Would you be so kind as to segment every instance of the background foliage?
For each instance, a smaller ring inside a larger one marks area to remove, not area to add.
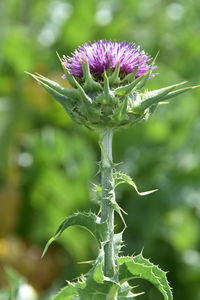
[[[52,247],[42,261],[40,256],[45,243],[54,232],[60,222],[74,211],[96,209],[93,195],[90,191],[91,183],[98,180],[96,163],[100,158],[97,137],[91,132],[73,123],[65,114],[62,108],[45,93],[24,71],[37,72],[63,83],[62,72],[55,52],[68,55],[78,45],[88,40],[111,39],[134,41],[153,56],[160,50],[157,61],[159,75],[151,81],[149,88],[158,88],[185,80],[195,84],[199,84],[200,22],[199,24],[200,2],[193,0],[166,1],[157,0],[141,1],[125,0],[49,0],[7,0],[0,3],[0,149],[0,273],[1,297],[5,298],[4,290],[9,283],[3,266],[10,266],[33,286],[41,300],[65,284],[65,280],[72,280],[89,269],[87,265],[77,264],[77,261],[91,260],[95,257],[97,245],[90,234],[78,228],[69,229]],[[200,119],[199,90],[179,97],[169,105],[161,106],[148,123],[141,123],[133,128],[116,132],[114,140],[114,158],[116,162],[124,162],[119,167],[135,179],[141,190],[160,188],[157,193],[141,198],[131,188],[122,186],[118,190],[118,202],[128,213],[126,220],[128,227],[125,234],[126,254],[139,253],[143,248],[144,256],[149,257],[167,271],[176,300],[187,299],[196,300],[200,298],[200,188],[199,184],[200,172]],[[142,282],[138,282],[148,292],[139,299],[160,300],[160,296],[152,286]],[[120,230],[123,226],[119,221],[116,230]]]

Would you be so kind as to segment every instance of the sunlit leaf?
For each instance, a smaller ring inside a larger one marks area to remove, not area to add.
[[[75,298],[78,294],[78,292],[75,286],[76,285],[69,284],[61,290],[56,296],[51,299],[52,300],[68,300],[75,299]],[[76,299],[78,299],[77,297]]]
[[[162,294],[165,300],[172,300],[173,298],[172,292],[170,287],[166,276],[166,272],[162,271],[159,267],[150,262],[149,260],[144,258],[141,253],[139,255],[131,257],[119,257],[118,260],[119,266],[120,264],[119,271],[119,277],[121,282],[134,278],[139,278],[148,280],[150,282],[157,287],[157,288]]]
[[[75,214],[66,218],[61,224],[55,234],[48,242],[46,245],[42,255],[43,257],[51,243],[57,239],[62,233],[63,231],[69,227],[74,225],[83,227],[89,231],[98,241],[99,243],[104,240],[105,240],[104,234],[106,234],[106,223],[100,223],[100,218],[98,217],[94,214],[90,213],[79,212]]]
[[[132,186],[139,195],[144,196],[152,193],[158,190],[159,189],[149,190],[151,191],[140,192],[137,187],[136,183],[133,181],[131,177],[124,173],[120,172],[116,172],[114,173],[115,183],[116,188],[119,184],[126,183]]]

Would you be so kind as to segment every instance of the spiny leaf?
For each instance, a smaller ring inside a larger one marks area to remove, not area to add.
[[[98,283],[103,283],[104,279],[105,279],[103,269],[104,253],[104,249],[105,248],[101,247],[97,258],[93,263],[93,266],[89,271],[87,275],[87,281],[89,282],[94,281]]]
[[[75,286],[76,285],[69,284],[61,290],[56,296],[51,299],[52,300],[71,300],[78,296],[78,292]]]
[[[143,293],[145,292],[133,293],[133,287],[130,286],[128,282],[129,281],[126,281],[121,284],[119,293],[118,298],[120,300],[124,300],[128,299],[131,300],[138,296],[143,295],[141,294],[145,294]]]
[[[90,281],[84,288],[80,288],[79,291],[79,293],[81,300],[105,300],[106,298],[106,296],[109,291],[110,286],[106,284],[99,284],[94,281]]]
[[[89,231],[97,240],[99,243],[107,238],[104,236],[106,233],[106,223],[100,223],[100,218],[95,215],[96,214],[80,212],[66,218],[61,224],[55,234],[47,243],[43,252],[42,257],[43,257],[48,249],[48,248],[52,242],[56,240],[62,233],[64,230],[71,226],[75,225],[83,227]]]
[[[94,269],[93,274],[93,279],[98,283],[102,283],[104,280],[103,266],[102,262],[98,262]]]
[[[97,282],[93,279],[87,279],[85,278],[75,283],[68,283],[68,286],[64,287],[58,294],[50,300],[126,300],[130,300],[144,293],[133,293],[132,290],[133,288],[126,281],[120,285],[106,277],[103,282]]]
[[[135,299],[135,297],[140,295],[144,293],[133,293],[132,291],[133,287],[129,286],[128,282],[124,282],[120,284],[109,279],[110,278],[105,278],[105,279],[102,283],[98,283],[93,280],[94,281],[88,281],[85,287],[79,289],[79,293],[80,297],[81,300],[128,300]]]
[[[122,232],[114,234],[114,246],[115,256],[119,256],[118,255],[120,251],[123,246],[123,242],[122,237],[124,230]]]
[[[117,300],[117,299],[113,294],[113,290],[114,290],[113,286],[117,286],[117,285],[110,281],[105,281],[102,283],[98,283],[93,280],[89,280],[91,281],[88,281],[85,287],[79,289],[79,295],[81,300]],[[110,298],[111,293],[113,296],[113,298]]]
[[[149,260],[144,258],[140,253],[139,255],[138,255],[134,257],[120,257],[118,258],[119,268],[119,278],[121,282],[128,280],[132,278],[140,278],[148,280],[150,282],[158,288],[158,289],[162,294],[165,300],[172,300],[173,296],[166,276],[166,272],[162,271],[159,267],[150,262]]]
[[[124,173],[120,172],[115,172],[114,175],[115,182],[115,186],[116,188],[119,184],[126,183],[132,186],[136,191],[139,195],[144,196],[152,193],[158,190],[159,189],[156,189],[144,192],[140,192],[137,187],[135,182],[133,181],[131,177]]]
[[[106,300],[116,300],[118,299],[117,295],[118,293],[119,287],[120,286],[116,285],[113,284],[110,289],[106,297]]]

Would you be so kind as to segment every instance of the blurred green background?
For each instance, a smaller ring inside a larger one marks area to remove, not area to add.
[[[1,300],[6,299],[6,290],[8,282],[4,266],[9,266],[33,287],[40,299],[48,299],[49,295],[65,285],[65,280],[71,280],[88,270],[89,266],[77,262],[91,260],[97,255],[97,244],[88,233],[78,228],[70,228],[57,242],[52,245],[44,259],[40,259],[42,249],[59,224],[65,217],[78,210],[97,210],[91,190],[92,182],[97,182],[97,162],[100,158],[96,135],[84,128],[73,123],[66,115],[63,109],[31,78],[24,71],[37,72],[68,86],[61,77],[62,71],[55,52],[67,55],[77,46],[87,41],[102,39],[128,40],[139,45],[153,57],[160,50],[157,62],[159,75],[150,81],[149,88],[158,88],[187,80],[192,84],[199,84],[200,76],[200,2],[193,0],[166,1],[158,0],[73,0],[5,0],[0,2],[0,209],[0,272]],[[123,251],[127,254],[138,253],[143,249],[144,255],[168,272],[168,276],[176,300],[200,300],[200,126],[200,91],[196,90],[172,100],[170,105],[162,105],[148,122],[139,124],[133,128],[119,131],[114,135],[114,162],[124,162],[118,167],[133,177],[141,191],[158,187],[158,192],[146,197],[140,197],[128,186],[121,186],[117,192],[118,202],[129,215],[125,217],[128,227],[124,236],[126,247]],[[151,285],[141,281],[139,291],[144,289],[147,293],[139,298],[143,300],[158,300],[162,298]],[[122,228],[121,222],[116,215],[117,231]],[[16,300],[36,299],[25,295]]]

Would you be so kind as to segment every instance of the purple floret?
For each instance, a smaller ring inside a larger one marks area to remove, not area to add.
[[[85,43],[84,45],[80,46],[73,52],[71,58],[69,55],[68,57],[64,56],[63,61],[64,65],[69,71],[71,75],[76,76],[80,78],[83,76],[82,67],[82,62],[87,59],[88,61],[91,74],[95,77],[100,77],[104,71],[109,69],[114,70],[119,62],[120,64],[120,77],[132,72],[137,68],[138,68],[136,75],[136,77],[139,77],[146,73],[152,66],[148,64],[151,59],[144,51],[141,51],[139,46],[137,46],[133,43],[129,43],[125,41],[121,42],[113,42],[104,40],[100,40],[93,43]]]

